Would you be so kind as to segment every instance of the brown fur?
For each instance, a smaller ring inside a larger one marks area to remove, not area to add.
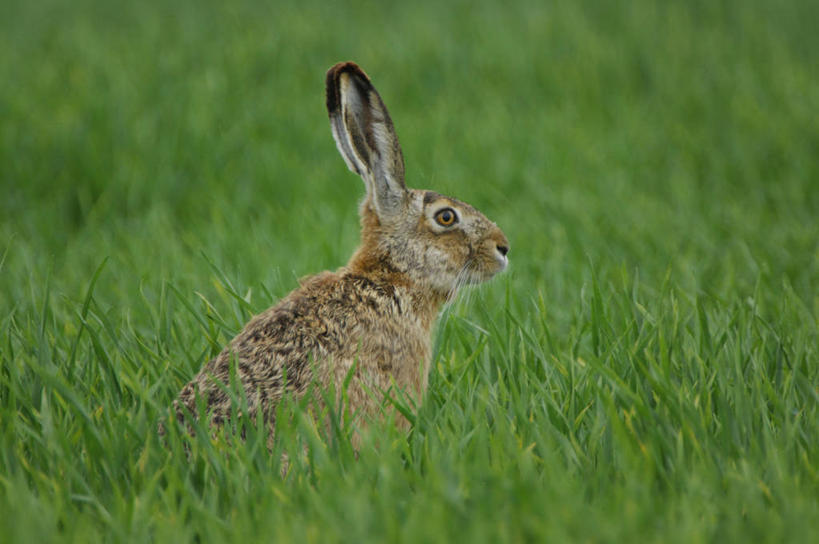
[[[418,403],[427,385],[431,352],[430,337],[440,306],[464,284],[484,281],[505,268],[509,243],[500,229],[470,205],[430,191],[408,190],[404,183],[404,166],[400,146],[388,113],[369,79],[356,64],[348,62],[334,65],[327,73],[327,107],[338,148],[351,170],[362,176],[368,193],[361,207],[361,244],[346,266],[334,272],[323,272],[309,278],[276,305],[253,318],[238,335],[183,388],[174,404],[179,420],[184,420],[186,412],[197,415],[197,397],[202,397],[212,424],[221,424],[230,416],[231,402],[224,386],[231,383],[231,365],[246,397],[249,413],[261,413],[272,427],[275,407],[286,391],[301,396],[313,382],[340,391],[354,364],[355,368],[347,391],[348,411],[365,417],[378,416],[384,404],[382,394],[396,386]],[[434,213],[446,207],[456,210],[460,221],[448,229],[435,223]]]

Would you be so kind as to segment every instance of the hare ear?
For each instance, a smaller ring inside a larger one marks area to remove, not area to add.
[[[333,135],[338,149],[350,170],[360,175],[363,179],[378,216],[384,218],[400,212],[406,201],[407,191],[404,180],[404,165],[402,153],[393,125],[386,107],[365,73],[354,62],[338,63],[327,72],[326,83],[326,102]]]

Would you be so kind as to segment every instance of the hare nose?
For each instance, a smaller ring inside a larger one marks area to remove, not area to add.
[[[506,256],[509,251],[509,247],[506,245],[497,244],[496,247],[498,251],[502,256]]]

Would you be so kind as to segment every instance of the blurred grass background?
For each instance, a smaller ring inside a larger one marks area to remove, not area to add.
[[[70,2],[3,3],[0,24],[0,301],[2,376],[0,383],[0,521],[14,541],[269,538],[319,540],[446,540],[465,535],[488,541],[550,538],[577,540],[802,540],[819,512],[817,464],[817,316],[819,312],[819,42],[816,2],[483,2],[198,2],[114,4],[85,0]],[[157,445],[153,427],[180,387],[247,319],[296,286],[296,277],[342,265],[358,242],[357,205],[364,189],[335,151],[323,104],[323,72],[339,60],[356,60],[368,72],[389,107],[405,152],[409,185],[450,194],[473,204],[504,228],[512,244],[511,271],[447,312],[437,335],[436,369],[417,425],[409,439],[384,426],[379,442],[353,463],[343,445],[332,445],[282,483],[275,458],[262,448],[195,445],[190,459]]]

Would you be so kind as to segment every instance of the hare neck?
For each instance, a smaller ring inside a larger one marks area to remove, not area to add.
[[[434,324],[441,306],[446,300],[446,295],[431,292],[428,286],[423,286],[414,281],[409,274],[396,268],[387,255],[378,255],[361,247],[355,252],[345,268],[348,274],[364,277],[378,285],[398,290],[404,299],[409,301],[409,311],[416,320],[429,332]]]

